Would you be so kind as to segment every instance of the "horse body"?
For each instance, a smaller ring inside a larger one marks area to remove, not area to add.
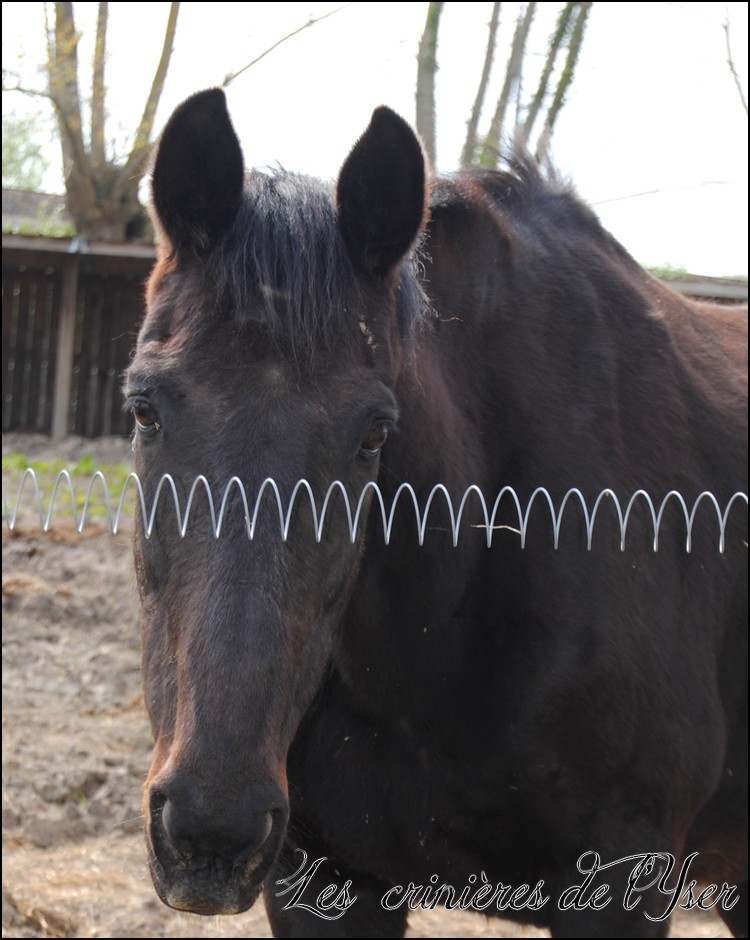
[[[470,495],[455,547],[444,501],[434,500],[421,547],[408,500],[398,504],[389,546],[374,507],[352,544],[335,502],[319,546],[303,509],[283,544],[271,514],[261,517],[252,543],[240,524],[215,539],[196,523],[181,541],[168,511],[160,509],[152,538],[136,537],[136,559],[143,604],[144,684],[157,746],[145,796],[152,875],[165,903],[204,913],[235,912],[251,905],[264,883],[271,922],[278,936],[398,936],[406,929],[406,885],[510,886],[493,912],[550,926],[554,935],[661,936],[668,899],[663,886],[638,884],[634,904],[623,903],[637,857],[671,852],[677,868],[696,851],[690,877],[735,885],[746,881],[746,588],[744,526],[730,513],[725,554],[719,554],[716,518],[707,504],[697,511],[690,555],[679,509],[668,507],[656,553],[650,519],[640,503],[633,509],[624,552],[614,510],[601,508],[589,552],[580,511],[567,509],[554,549],[549,513],[540,501],[531,508],[522,552],[512,502],[501,502],[489,549],[485,519]],[[410,129],[382,108],[342,168],[334,204],[323,185],[288,176],[251,176],[243,196],[241,154],[220,93],[208,92],[181,105],[164,133],[154,172],[154,203],[167,246],[149,287],[149,312],[127,380],[137,424],[137,464],[148,492],[166,471],[186,488],[199,471],[217,488],[236,473],[251,492],[271,475],[287,495],[301,477],[320,495],[335,478],[356,498],[375,479],[388,505],[409,482],[422,506],[438,482],[457,503],[471,483],[490,495],[510,484],[524,506],[542,482],[557,505],[573,486],[591,503],[602,490],[681,492],[689,504],[709,488],[723,507],[746,482],[746,356],[740,316],[681,299],[641,270],[576,199],[520,160],[507,172],[468,174],[433,183],[425,222],[423,157]],[[611,903],[562,903],[595,852],[612,867],[591,880],[608,886]],[[314,899],[348,879],[357,901],[325,911]],[[282,891],[304,857],[315,863],[295,904]],[[746,893],[724,918],[740,934]],[[408,250],[424,230],[418,271]]]

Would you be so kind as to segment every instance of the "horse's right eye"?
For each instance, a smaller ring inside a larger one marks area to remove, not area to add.
[[[383,421],[377,423],[372,427],[363,441],[359,451],[359,455],[367,459],[372,459],[377,456],[387,440],[389,434],[390,428],[389,424]]]
[[[149,401],[142,399],[137,399],[133,402],[132,411],[136,425],[139,431],[147,434],[157,432],[162,428],[158,421],[156,411]]]

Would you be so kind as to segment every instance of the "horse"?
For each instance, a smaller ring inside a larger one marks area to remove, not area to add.
[[[275,937],[402,937],[411,910],[442,905],[547,926],[555,937],[665,937],[672,910],[714,907],[738,937],[747,931],[747,640],[746,517],[733,494],[747,491],[746,314],[681,297],[638,265],[566,183],[519,153],[502,169],[431,175],[415,131],[388,107],[379,107],[332,185],[281,170],[247,173],[222,90],[191,96],[171,115],[158,144],[152,172],[152,209],[161,242],[125,392],[134,420],[135,466],[153,515],[137,522],[134,552],[141,607],[144,694],[155,744],[143,797],[151,878],[163,903],[200,914],[235,914],[264,898]],[[177,501],[192,500],[186,527],[160,488],[166,473]],[[209,500],[222,495],[220,532],[212,527]],[[262,493],[250,520],[242,494]],[[631,493],[625,537],[618,508]],[[657,535],[646,493],[659,510]]]

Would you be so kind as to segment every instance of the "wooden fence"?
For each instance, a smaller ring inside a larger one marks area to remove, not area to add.
[[[121,378],[132,351],[143,314],[143,284],[153,263],[153,248],[142,246],[82,246],[74,241],[3,236],[3,431],[34,431],[60,438],[71,433],[87,437],[128,434],[132,421],[122,411]]]

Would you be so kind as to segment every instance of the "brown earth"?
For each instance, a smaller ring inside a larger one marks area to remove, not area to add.
[[[3,530],[3,937],[269,937],[270,930],[261,904],[248,914],[230,918],[204,918],[172,912],[158,901],[147,873],[140,815],[140,790],[149,761],[150,733],[141,700],[135,590],[130,552],[132,516],[116,536],[101,521],[88,524],[80,535],[61,515],[46,535],[27,508],[13,531]],[[410,937],[545,936],[549,934],[472,914],[440,911],[412,915]],[[127,441],[69,441],[54,447],[45,439],[16,436],[4,440],[3,451],[18,450],[38,460],[59,456],[74,463],[86,452],[99,464],[129,459]],[[730,937],[719,918],[693,912],[678,916],[671,935],[686,937]],[[19,475],[7,487],[4,473],[4,493],[13,503]]]

